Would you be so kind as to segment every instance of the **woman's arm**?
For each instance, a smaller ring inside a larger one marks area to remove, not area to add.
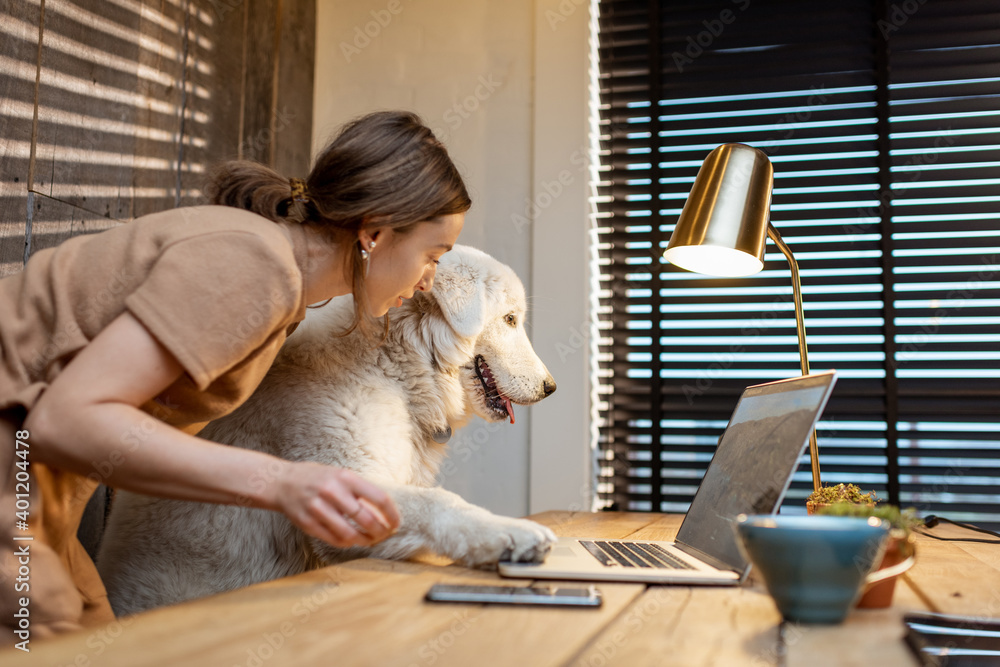
[[[40,462],[88,476],[97,475],[107,485],[150,495],[196,501],[248,505],[282,512],[307,533],[336,546],[369,545],[387,537],[399,525],[398,513],[387,493],[351,472],[317,463],[286,461],[264,453],[219,444],[188,435],[149,416],[138,408],[174,383],[184,371],[176,360],[128,311],[119,316],[64,368],[30,411],[24,426],[31,432],[33,457]],[[344,516],[348,516],[364,530],[360,533]]]

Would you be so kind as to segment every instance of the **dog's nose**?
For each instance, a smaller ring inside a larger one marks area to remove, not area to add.
[[[548,396],[555,392],[556,388],[556,384],[553,378],[550,376],[543,381],[543,387],[544,395]]]

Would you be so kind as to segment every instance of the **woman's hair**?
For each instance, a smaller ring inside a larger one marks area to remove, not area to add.
[[[367,314],[367,296],[364,289],[364,264],[357,232],[366,225],[384,226],[404,235],[418,223],[446,215],[464,213],[472,205],[463,181],[444,147],[414,113],[395,111],[384,111],[366,115],[347,124],[319,155],[305,182],[305,195],[294,198],[290,179],[261,164],[250,161],[229,161],[217,166],[210,174],[206,192],[212,203],[242,208],[273,220],[291,219],[321,230],[332,242],[341,244],[346,259],[345,270],[350,277],[355,306],[355,320],[346,333],[358,328],[371,336],[375,325]]]

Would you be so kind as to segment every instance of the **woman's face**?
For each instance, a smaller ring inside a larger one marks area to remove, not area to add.
[[[369,272],[365,283],[372,317],[381,317],[391,308],[401,305],[403,299],[411,298],[416,290],[426,291],[431,289],[438,261],[455,244],[464,223],[464,214],[452,214],[416,224],[406,235],[387,228],[380,230],[373,236],[377,246],[371,251]],[[362,245],[367,248],[370,243],[362,239]]]

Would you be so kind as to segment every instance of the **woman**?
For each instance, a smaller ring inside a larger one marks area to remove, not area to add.
[[[36,253],[20,274],[0,280],[0,473],[5,475],[0,521],[3,531],[0,612],[22,641],[28,624],[33,638],[113,618],[97,571],[75,536],[84,506],[99,482],[149,495],[217,503],[241,503],[282,512],[303,531],[337,546],[368,545],[387,537],[398,525],[398,514],[387,494],[352,473],[316,463],[284,461],[262,453],[210,443],[194,436],[206,422],[235,410],[259,384],[289,331],[304,317],[306,305],[351,292],[355,300],[355,323],[379,343],[374,321],[417,290],[431,289],[437,261],[456,241],[471,200],[445,149],[414,114],[380,111],[349,124],[321,154],[306,181],[288,179],[254,162],[225,163],[212,177],[207,190],[215,206],[179,209],[147,216],[100,234],[71,239],[57,248]],[[15,581],[25,545],[30,546],[30,590]]]

